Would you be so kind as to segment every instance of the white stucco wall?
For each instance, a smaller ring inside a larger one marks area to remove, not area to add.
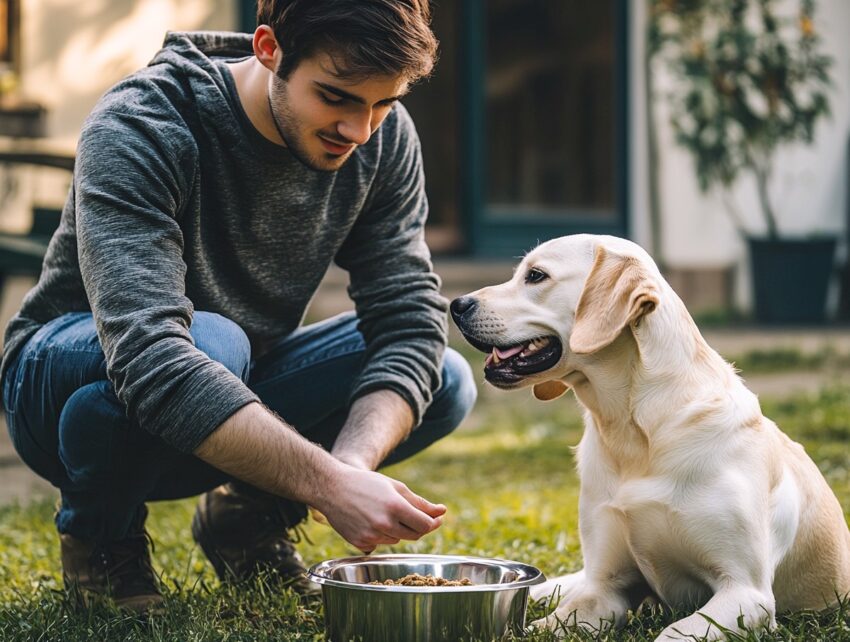
[[[23,3],[22,24],[22,70],[21,87],[23,95],[44,105],[49,109],[49,136],[71,140],[75,139],[80,126],[100,95],[120,78],[147,64],[159,48],[167,30],[217,29],[232,30],[237,25],[237,0],[27,0]]]
[[[147,64],[159,48],[167,30],[233,30],[237,23],[237,0],[27,0],[23,3],[21,21],[22,40],[19,91],[22,98],[42,104],[48,110],[47,147],[73,151],[82,124],[100,96],[118,80]],[[0,229],[9,232],[25,233],[32,224],[32,207],[61,207],[67,195],[70,174],[60,170],[21,166],[12,168],[0,168],[5,191],[0,196]]]
[[[801,145],[781,149],[776,158],[776,165],[770,190],[782,233],[789,235],[805,235],[821,232],[843,232],[847,205],[848,145],[850,138],[850,43],[846,36],[850,31],[850,3],[845,0],[819,0],[815,17],[815,28],[821,35],[826,52],[833,57],[831,105],[832,116],[817,126],[815,143],[808,148]],[[736,296],[738,305],[748,309],[751,295],[745,243],[738,237],[720,198],[699,192],[690,155],[675,143],[664,105],[659,104],[656,112],[660,154],[660,194],[663,237],[662,250],[666,262],[673,267],[692,268],[734,265],[738,266]],[[632,128],[631,179],[632,229],[635,240],[648,247],[650,240],[648,204],[646,114],[644,102],[645,78],[642,61],[645,42],[645,2],[638,0],[631,3],[631,120]],[[748,178],[740,181],[732,195],[749,230],[757,234],[764,231],[754,182]]]

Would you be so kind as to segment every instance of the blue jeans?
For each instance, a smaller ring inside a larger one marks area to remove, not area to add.
[[[30,468],[61,490],[61,504],[56,516],[57,530],[85,540],[110,541],[122,539],[145,512],[144,502],[195,496],[233,479],[189,453],[180,452],[129,420],[106,375],[106,365],[91,313],[69,313],[48,322],[26,344],[6,373],[3,389],[8,428],[17,453]],[[259,396],[263,403],[309,439],[330,450],[346,418],[351,387],[363,364],[365,345],[352,312],[298,329],[253,362],[248,338],[237,324],[215,313],[196,312],[190,331],[197,347],[238,376]],[[476,389],[468,363],[450,348],[443,361],[441,389],[437,390],[420,426],[382,464],[400,462],[450,433],[465,418],[476,399]],[[284,514],[304,515],[304,506],[296,502],[284,502]]]

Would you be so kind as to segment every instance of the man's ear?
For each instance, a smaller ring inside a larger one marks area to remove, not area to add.
[[[596,251],[594,263],[578,302],[574,327],[570,339],[570,350],[577,354],[591,354],[611,344],[628,325],[636,326],[644,316],[652,312],[659,303],[660,292],[657,283],[644,265],[637,258],[620,256],[611,253],[601,246]]]
[[[277,69],[277,63],[276,58],[279,47],[273,31],[271,27],[267,25],[259,25],[254,33],[252,44],[255,56],[262,65],[273,72]]]
[[[564,394],[569,388],[569,386],[561,381],[557,380],[552,380],[533,385],[533,394],[536,399],[543,401],[550,401],[558,398]]]

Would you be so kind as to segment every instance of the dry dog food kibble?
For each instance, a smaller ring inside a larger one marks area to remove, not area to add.
[[[469,586],[473,584],[467,577],[460,580],[449,580],[445,578],[437,577],[430,575],[424,576],[417,574],[410,574],[398,579],[389,579],[382,581],[373,581],[368,584],[375,585],[402,586]]]

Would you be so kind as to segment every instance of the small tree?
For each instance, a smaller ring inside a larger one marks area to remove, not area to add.
[[[780,145],[797,141],[812,143],[816,121],[829,112],[828,92],[831,58],[819,52],[820,40],[813,27],[814,0],[799,0],[797,16],[777,16],[775,0],[651,0],[648,50],[664,61],[676,80],[671,91],[672,123],[677,141],[693,155],[701,190],[720,187],[738,232],[747,235],[741,220],[728,197],[728,189],[743,172],[753,172],[769,239],[779,238],[776,214],[768,192],[775,152]]]

